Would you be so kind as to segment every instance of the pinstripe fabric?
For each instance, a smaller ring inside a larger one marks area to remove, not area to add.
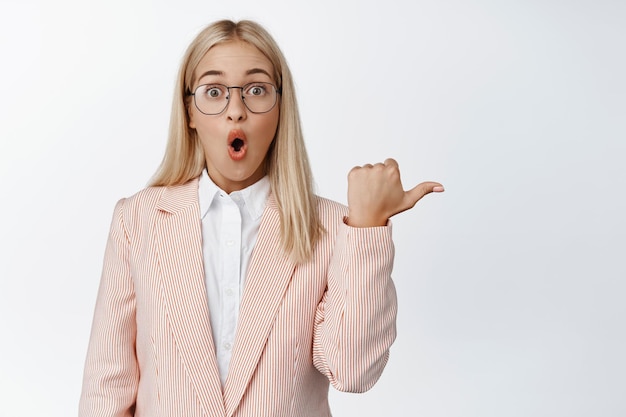
[[[81,417],[161,416],[194,417],[318,417],[331,416],[327,400],[329,383],[342,391],[361,392],[373,387],[387,362],[389,348],[395,337],[396,295],[390,276],[393,264],[393,249],[390,227],[358,229],[346,226],[342,220],[347,212],[345,206],[319,198],[319,212],[327,232],[318,245],[311,261],[296,265],[283,255],[279,237],[279,212],[271,196],[262,218],[258,239],[251,258],[242,299],[238,328],[227,380],[222,391],[215,357],[205,290],[197,186],[195,180],[181,186],[149,188],[117,204],[108,241],[86,364],[79,413]]]

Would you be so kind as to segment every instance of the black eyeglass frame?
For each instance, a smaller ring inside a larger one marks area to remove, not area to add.
[[[187,93],[187,96],[193,96],[194,105],[202,114],[207,115],[218,115],[223,113],[227,109],[230,102],[231,93],[230,89],[240,89],[241,93],[240,97],[241,97],[243,103],[248,110],[249,111],[254,114],[264,114],[269,112],[275,107],[278,100],[278,95],[282,95],[282,88],[277,88],[274,84],[267,82],[251,82],[241,86],[227,86],[223,84],[217,83],[212,83],[202,84],[196,87],[193,93]],[[211,85],[225,87],[228,93],[226,100],[226,105],[220,112],[216,113],[207,113],[203,112],[197,104],[196,99],[196,92],[202,87],[206,86]],[[257,112],[250,109],[247,104],[243,92],[246,88],[255,84],[263,84],[270,85],[275,91],[277,95],[276,95],[274,103],[268,110],[261,112]]]

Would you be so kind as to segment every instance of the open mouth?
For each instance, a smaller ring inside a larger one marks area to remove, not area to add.
[[[235,161],[239,161],[243,159],[247,152],[247,141],[245,133],[239,129],[235,129],[230,131],[228,137],[228,152],[231,159]]]
[[[230,146],[234,149],[235,152],[239,152],[242,148],[244,145],[244,141],[240,138],[235,138],[232,142]]]

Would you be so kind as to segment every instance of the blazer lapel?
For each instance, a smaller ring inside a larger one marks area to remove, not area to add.
[[[280,232],[280,218],[277,205],[271,194],[261,221],[259,233],[250,261],[241,304],[235,341],[224,391],[224,399],[226,416],[230,417],[236,410],[256,367],[268,337],[275,316],[294,271],[295,263],[286,256],[281,245]]]
[[[197,390],[203,407],[211,417],[224,415],[223,399],[211,331],[203,265],[201,224],[197,192],[198,180],[193,180],[183,185],[167,187],[157,205],[158,212],[156,217],[155,234],[157,257],[161,274],[163,296],[174,339],[193,385]]]

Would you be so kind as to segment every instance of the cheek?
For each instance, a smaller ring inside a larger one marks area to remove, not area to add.
[[[279,117],[278,112],[274,113],[268,114],[268,116],[263,122],[262,129],[266,134],[270,143],[274,138],[278,127]]]
[[[199,139],[207,139],[214,136],[219,133],[219,126],[216,121],[207,116],[200,113],[196,110],[189,113],[189,127],[194,130]]]

